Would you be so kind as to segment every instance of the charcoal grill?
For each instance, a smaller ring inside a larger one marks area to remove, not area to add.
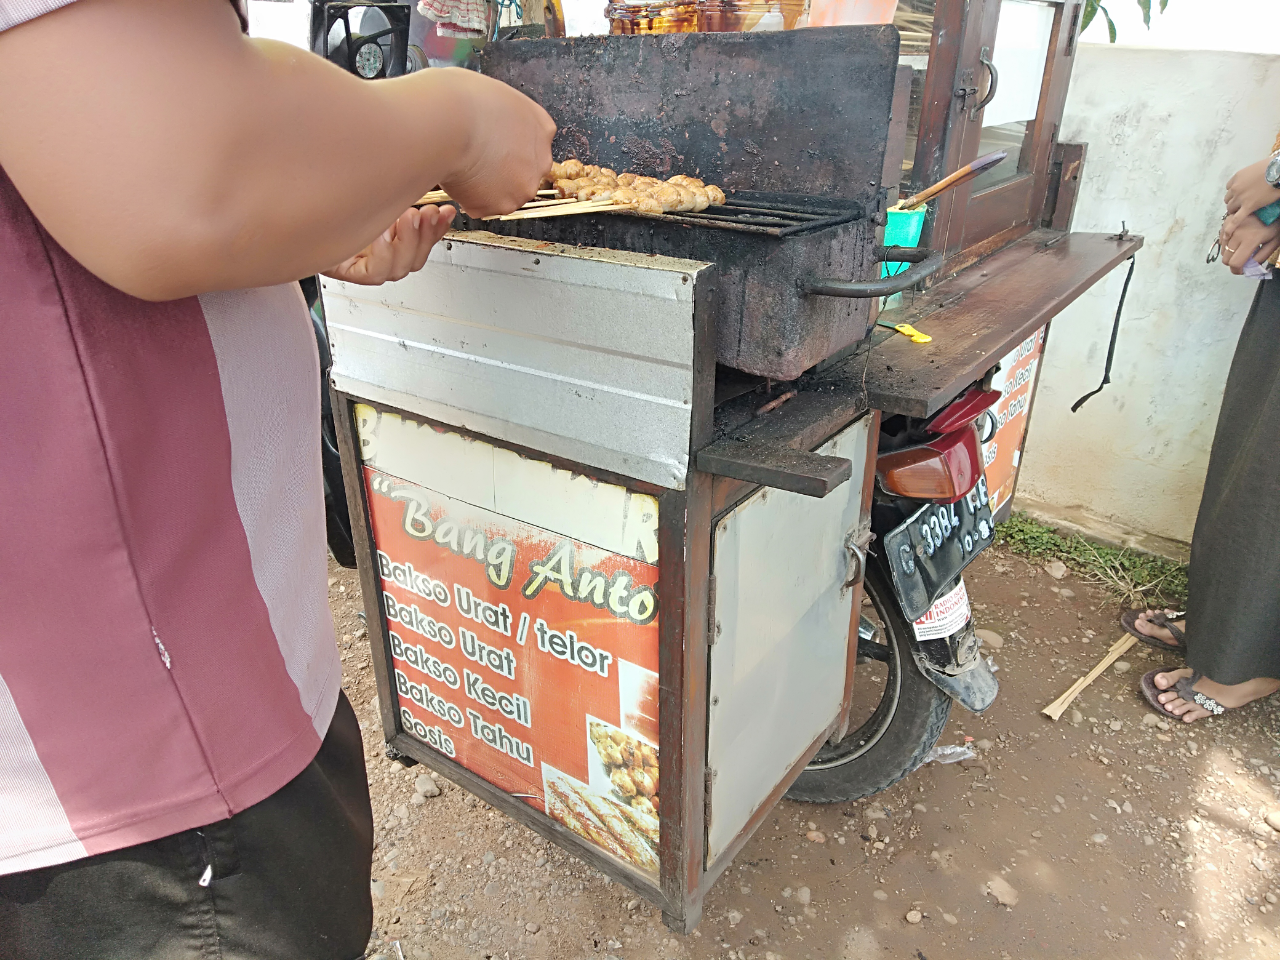
[[[738,190],[722,205],[701,212],[647,216],[612,213],[464,224],[506,235],[551,242],[713,262],[718,269],[714,310],[719,363],[761,377],[790,380],[839,351],[864,339],[871,325],[870,299],[906,289],[941,267],[941,255],[934,256],[885,281],[849,281],[872,274],[885,255],[875,242],[875,225],[861,201]]]
[[[480,229],[536,240],[706,261],[718,267],[714,312],[718,363],[757,376],[788,380],[867,337],[872,325],[871,299],[910,287],[942,266],[940,257],[902,256],[920,263],[887,281],[880,281],[876,226],[883,224],[886,196],[881,180],[888,133],[897,50],[897,32],[889,27],[799,31],[766,35],[722,34],[593,38],[490,44],[479,59],[479,69],[525,92],[548,107],[559,124],[556,155],[659,178],[685,172],[725,187],[728,203],[702,212],[646,217],[613,213],[485,223]]]

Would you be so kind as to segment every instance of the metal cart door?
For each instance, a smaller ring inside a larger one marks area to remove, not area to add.
[[[748,825],[755,813],[795,777],[797,765],[838,719],[844,694],[853,590],[845,585],[851,573],[847,541],[859,528],[870,416],[864,416],[815,452],[853,461],[852,479],[821,499],[764,487],[723,517],[715,526],[713,552],[715,588],[710,671],[708,750],[709,803],[707,829],[707,863],[713,863]]]

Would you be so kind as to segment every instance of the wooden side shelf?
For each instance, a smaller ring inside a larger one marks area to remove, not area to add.
[[[886,328],[878,327],[865,347],[820,374],[821,379],[865,384],[867,406],[891,414],[930,417],[970,384],[979,379],[1018,343],[1039,329],[1097,281],[1142,246],[1143,237],[1038,230],[917,296],[906,308],[883,315],[885,320],[909,323],[934,338],[929,344],[917,344]]]

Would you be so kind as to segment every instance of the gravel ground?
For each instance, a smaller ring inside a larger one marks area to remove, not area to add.
[[[698,931],[684,938],[665,930],[658,910],[441,778],[385,760],[368,649],[356,612],[362,608],[355,573],[332,567],[331,596],[344,662],[345,688],[362,721],[377,832],[373,866],[376,925],[368,955],[419,960],[555,958],[559,960],[837,960],[974,958],[1278,958],[1280,947],[1280,695],[1194,726],[1159,722],[1135,690],[1141,673],[1175,658],[1138,646],[1090,687],[1056,725],[1038,712],[1099,660],[1118,635],[1117,609],[1093,588],[990,550],[965,575],[979,625],[996,633],[1001,698],[980,718],[956,707],[940,743],[974,745],[978,757],[958,764],[930,764],[869,802],[820,806],[782,802],[712,890]]]

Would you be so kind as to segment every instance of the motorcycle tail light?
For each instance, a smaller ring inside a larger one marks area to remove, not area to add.
[[[891,493],[910,498],[945,503],[957,502],[972,490],[982,473],[982,458],[976,430],[969,428],[942,437],[928,444],[898,451],[880,456],[877,461],[877,476],[882,487]]]
[[[982,414],[996,404],[1002,397],[1000,391],[986,391],[978,387],[973,387],[942,410],[927,425],[928,429],[939,434],[947,434],[976,421]]]

